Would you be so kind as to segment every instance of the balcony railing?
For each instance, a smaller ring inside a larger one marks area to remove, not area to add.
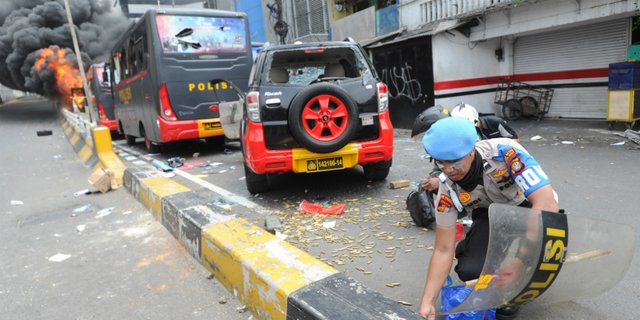
[[[503,8],[517,6],[529,2],[533,2],[530,0],[427,0],[420,4],[421,20],[422,23],[426,23],[451,19],[457,19],[480,14],[491,11],[499,10]]]

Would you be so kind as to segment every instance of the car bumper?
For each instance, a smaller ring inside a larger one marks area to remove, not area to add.
[[[168,121],[159,116],[157,118],[160,135],[160,139],[162,143],[172,141],[197,139],[218,136],[220,136],[224,134],[220,121],[214,118],[210,119],[188,120]]]
[[[339,150],[329,153],[315,153],[303,148],[298,148],[282,150],[273,150],[267,149],[264,139],[263,124],[247,121],[246,134],[242,137],[246,163],[252,171],[259,174],[292,172],[299,173],[311,173],[345,169],[364,164],[391,160],[393,153],[393,128],[387,110],[379,115],[379,137],[374,140],[349,143]]]

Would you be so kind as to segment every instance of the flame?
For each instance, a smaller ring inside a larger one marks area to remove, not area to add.
[[[38,51],[38,58],[34,65],[35,69],[38,73],[44,68],[55,71],[55,88],[60,98],[61,102],[65,108],[72,110],[72,97],[80,109],[84,104],[84,96],[71,95],[71,88],[82,88],[82,80],[78,66],[68,55],[68,51],[55,46],[51,46],[48,48],[42,49]]]

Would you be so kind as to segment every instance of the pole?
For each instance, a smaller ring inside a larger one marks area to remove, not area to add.
[[[67,16],[71,34],[72,41],[74,46],[74,50],[77,58],[78,66],[79,67],[83,85],[83,91],[85,95],[85,99],[87,102],[89,110],[89,122],[94,124],[94,119],[96,119],[94,113],[94,106],[87,92],[88,85],[80,52],[76,34],[75,31],[75,26],[73,22],[70,8],[68,0],[64,0]]]

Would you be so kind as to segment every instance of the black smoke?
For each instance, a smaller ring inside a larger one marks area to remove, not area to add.
[[[51,89],[55,86],[55,78],[51,76],[51,71],[46,69],[36,72],[34,65],[40,49],[56,46],[69,51],[66,58],[76,61],[68,22],[63,0],[2,0],[0,7],[0,84],[10,88],[41,94],[47,96],[55,96],[55,91]],[[85,69],[92,63],[105,61],[111,48],[132,22],[122,14],[119,6],[114,6],[114,0],[69,0],[74,24]]]

